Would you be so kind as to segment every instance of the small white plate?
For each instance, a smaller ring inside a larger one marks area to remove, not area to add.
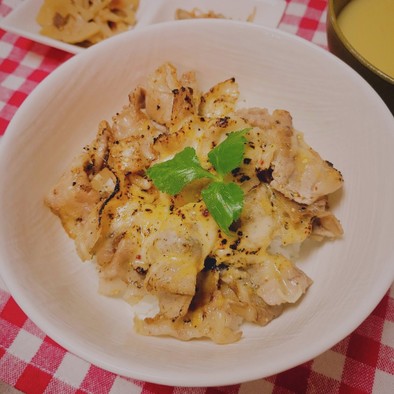
[[[248,17],[255,11],[253,22],[268,27],[277,27],[285,10],[286,2],[283,0],[208,0],[141,0],[137,14],[137,22],[134,29],[144,26],[157,23],[175,20],[175,11],[180,8],[190,11],[195,8],[205,12],[212,11],[222,14],[227,18],[242,21],[246,21]],[[85,48],[50,38],[40,34],[40,27],[36,21],[36,17],[44,0],[24,0],[21,5],[0,21],[0,28],[44,44],[75,54],[83,52]]]

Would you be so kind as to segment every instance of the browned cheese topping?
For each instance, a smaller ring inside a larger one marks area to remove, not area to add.
[[[219,344],[235,342],[241,338],[243,321],[264,325],[280,314],[286,306],[299,300],[313,281],[293,263],[301,243],[310,238],[320,241],[340,237],[342,233],[341,225],[329,208],[328,196],[342,187],[343,181],[341,174],[306,143],[302,134],[294,129],[291,115],[285,110],[269,111],[263,108],[237,108],[239,91],[234,77],[220,82],[205,92],[200,90],[194,72],[187,72],[179,76],[173,64],[165,63],[149,76],[145,86],[136,88],[130,95],[128,104],[108,122],[101,121],[96,137],[73,162],[46,197],[46,205],[59,217],[66,232],[74,241],[81,260],[94,260],[98,270],[101,294],[120,297],[132,304],[152,296],[157,302],[157,313],[148,318],[134,317],[135,328],[140,334],[172,336],[179,339],[208,338]],[[208,152],[224,140],[229,132],[249,128],[244,158],[241,165],[228,176],[228,180],[241,186],[245,196],[241,217],[232,224],[229,236],[220,230],[201,199],[201,190],[208,181],[203,179],[192,182],[177,195],[171,196],[158,190],[146,175],[146,170],[153,164],[163,162],[187,147],[194,147],[202,166],[209,169]]]

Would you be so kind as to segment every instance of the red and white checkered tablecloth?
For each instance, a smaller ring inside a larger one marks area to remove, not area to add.
[[[313,393],[394,393],[394,285],[371,314],[355,331],[332,348],[309,362],[277,375],[251,382],[231,386],[211,388],[180,388],[163,386],[122,377],[99,368],[65,350],[34,325],[18,306],[0,281],[0,393],[11,393],[20,391],[28,394],[51,393],[100,393],[121,394],[125,393],[196,394]],[[73,55],[29,40],[0,29],[0,136],[5,132],[8,124],[18,108],[31,91],[51,72]],[[328,0],[287,0],[287,7],[278,28],[297,35],[326,48],[325,22]],[[4,17],[23,0],[0,0],[0,17]]]

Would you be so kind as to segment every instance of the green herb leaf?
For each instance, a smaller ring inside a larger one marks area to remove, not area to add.
[[[243,208],[244,202],[244,193],[240,186],[234,183],[224,183],[223,177],[241,164],[244,154],[246,139],[244,136],[251,128],[247,128],[236,132],[230,133],[224,141],[208,153],[208,158],[218,174],[214,174],[206,170],[201,166],[194,148],[188,147],[175,155],[173,159],[154,165],[147,170],[147,174],[158,189],[169,194],[174,195],[178,193],[189,183],[195,180],[203,178],[209,178],[212,182],[201,191],[202,198],[208,210],[218,225],[226,234],[230,233],[229,226],[239,218]]]
[[[175,195],[181,191],[183,187],[194,180],[204,178],[215,178],[215,176],[208,171],[202,168],[200,164],[194,148],[188,147],[178,153],[170,160],[160,163],[154,165],[147,170],[147,174],[152,180],[155,186],[160,190],[171,195]]]
[[[230,133],[226,139],[209,152],[208,156],[209,160],[214,167],[217,172],[222,176],[227,174],[236,168],[241,164],[243,157],[245,148],[245,144],[248,140],[243,136],[252,128],[247,128],[242,130]]]
[[[234,183],[212,182],[207,187],[202,190],[202,194],[203,200],[212,216],[223,231],[227,234],[229,234],[229,228],[232,223],[239,218],[243,208],[244,194],[240,186]]]

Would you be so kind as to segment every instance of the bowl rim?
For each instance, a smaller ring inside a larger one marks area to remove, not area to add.
[[[35,310],[33,315],[30,308],[29,317],[34,322],[38,322],[39,327],[45,327],[44,331],[61,345],[71,352],[91,363],[93,363],[101,368],[123,375],[125,371],[119,369],[115,370],[113,366],[105,361],[100,360],[100,363],[93,359],[92,355],[84,349],[78,348],[73,342],[72,347],[67,337],[66,339],[60,338],[56,331],[52,330],[53,326],[40,322],[40,316],[42,315]],[[369,298],[369,302],[366,305],[361,314],[358,314],[357,318],[347,322],[344,327],[340,336],[342,340],[344,332],[347,336],[369,315],[387,291],[391,284],[393,279],[393,275],[386,275],[387,286],[381,286],[378,293],[375,293],[376,299]],[[308,361],[317,356],[323,351],[327,350],[338,342],[338,338],[335,334],[335,340],[331,337],[322,339],[321,346],[311,345],[306,353],[294,364],[294,358],[289,357],[280,370],[273,371],[271,370],[272,374],[279,373]],[[325,56],[330,57],[342,67],[346,66],[337,58],[322,48],[301,38],[279,30],[261,26],[250,25],[254,29],[264,30],[268,33],[271,33],[273,38],[284,37],[319,52]],[[52,78],[70,67],[82,57],[88,57],[87,52],[92,54],[99,50],[97,46],[88,49],[82,54],[72,58],[62,65],[53,73],[46,78],[43,84],[37,87],[22,105],[21,107],[25,108],[37,94],[41,91],[42,87],[47,85]],[[211,377],[207,385],[204,381],[205,386],[214,386],[226,384],[238,384],[244,382],[244,377],[241,381],[237,377],[240,375],[235,374],[232,376]],[[170,377],[163,378],[162,376],[152,379],[151,375],[142,375],[140,371],[139,374],[133,373],[134,377],[127,373],[126,376],[155,383],[169,385],[174,385],[174,379]],[[221,25],[227,24],[247,26],[247,22],[229,21],[221,21],[215,20],[202,22],[197,20],[191,23],[198,25],[205,23]],[[178,377],[175,384],[179,386],[186,386],[193,387],[200,386],[199,381],[192,384],[183,377]],[[18,303],[20,302],[24,309],[33,301],[27,300],[19,294],[15,297],[12,291],[14,297]],[[257,379],[269,376],[271,373],[258,375],[257,377],[254,370],[247,373],[247,380]],[[121,40],[120,35],[116,38],[113,38],[99,44],[101,48],[105,48],[111,45],[114,40]],[[6,133],[5,137],[7,144],[20,135],[19,133]],[[148,27],[144,27],[144,31],[162,29],[157,25],[153,25]],[[349,67],[349,71],[353,73],[354,77],[366,84],[366,82],[353,70]],[[190,21],[179,22],[165,22],[166,26],[176,23],[178,27],[180,23],[190,24]],[[125,33],[131,35],[140,34],[142,29],[138,31]],[[0,146],[0,152],[5,151],[7,146]],[[14,118],[17,119],[22,112],[18,109],[18,115]],[[3,267],[0,260],[0,268]],[[373,92],[378,97],[377,92]],[[14,125],[14,120],[10,124]],[[0,192],[2,186],[0,182]]]
[[[335,10],[334,4],[335,0],[329,0],[328,5],[328,17],[334,31],[337,36],[341,42],[350,53],[355,58],[365,67],[376,75],[394,86],[394,77],[392,77],[378,68],[370,62],[357,51],[350,43],[340,28],[338,23],[337,14]],[[352,0],[348,0],[350,1],[345,5],[345,8],[348,3]]]

